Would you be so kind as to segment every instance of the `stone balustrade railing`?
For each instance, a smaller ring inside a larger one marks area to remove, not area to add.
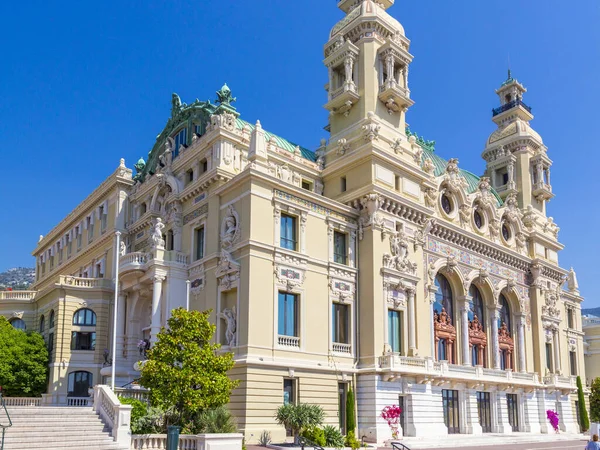
[[[203,434],[201,435],[180,435],[179,440],[178,450],[201,450],[213,448],[219,448],[231,450],[241,450],[243,434]],[[154,450],[166,450],[167,434],[151,434],[149,435],[133,435],[131,441],[131,450],[153,449]]]
[[[186,265],[189,264],[189,257],[187,254],[177,251],[174,250],[166,252],[166,260],[177,263]]]
[[[94,388],[94,410],[100,417],[103,422],[110,431],[114,441],[119,443],[119,445],[125,448],[131,446],[131,436],[130,423],[132,406],[128,405],[122,405],[113,391],[107,385],[96,385]]]
[[[110,289],[112,288],[112,282],[110,279],[102,278],[90,278],[69,276],[63,275],[59,275],[59,284],[63,286],[69,286],[77,288],[97,289],[101,288]]]
[[[4,402],[7,407],[23,407],[42,406],[42,398],[40,397],[33,398],[21,397],[3,397]]]
[[[89,397],[67,397],[67,406],[76,407],[83,407],[90,406],[91,404],[92,399]]]
[[[551,374],[540,379],[537,373],[514,372],[510,369],[505,370],[489,368],[484,368],[480,366],[465,366],[450,364],[446,361],[435,361],[431,358],[423,358],[402,356],[397,354],[387,354],[380,357],[380,369],[389,378],[393,378],[402,374],[420,375],[430,378],[440,377],[470,381],[477,381],[500,384],[504,383],[532,387],[549,388],[566,392],[576,389],[575,377]]]
[[[117,396],[126,398],[130,398],[141,401],[147,403],[149,402],[149,390],[142,388],[115,388],[115,392]]]
[[[339,343],[335,343],[335,341],[332,345],[333,352],[338,353],[349,354],[353,353],[352,352],[351,344]]]
[[[35,291],[0,291],[0,300],[27,301],[33,301],[37,292]]]
[[[299,337],[280,335],[278,337],[278,344],[282,346],[298,348],[300,345],[300,339]]]
[[[132,252],[121,256],[119,262],[121,267],[132,264],[133,265],[138,265],[140,266],[145,264],[148,260],[147,254],[143,252]]]

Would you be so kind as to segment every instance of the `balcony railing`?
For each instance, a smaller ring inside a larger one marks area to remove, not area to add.
[[[532,112],[532,108],[528,106],[520,100],[514,100],[512,101],[492,110],[493,114],[493,116],[496,116],[515,107],[520,105],[530,113]]]
[[[35,297],[37,291],[0,291],[0,300],[26,301],[32,301]]]
[[[333,352],[338,353],[349,354],[353,353],[352,352],[351,344],[339,343],[335,343],[335,341],[332,345],[333,349]]]
[[[189,255],[186,254],[181,252],[172,250],[167,252],[166,259],[169,261],[174,262],[185,265],[189,264]]]
[[[299,348],[300,344],[300,338],[299,337],[291,336],[279,335],[278,338],[278,344],[281,346],[293,348]]]
[[[83,407],[90,406],[92,403],[92,399],[89,397],[68,397],[67,400],[67,406],[78,407]]]
[[[69,286],[79,288],[96,289],[103,288],[110,289],[112,286],[112,281],[108,279],[102,278],[89,278],[59,275],[59,284],[65,286]]]

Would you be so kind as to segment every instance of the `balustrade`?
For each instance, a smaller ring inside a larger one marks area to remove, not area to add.
[[[81,407],[90,406],[91,399],[88,397],[67,397],[67,406],[76,407]]]
[[[343,353],[350,354],[352,353],[350,344],[338,343],[333,343],[332,348],[333,346],[333,351],[337,353]]]
[[[42,398],[38,398],[16,397],[3,397],[6,406],[11,406],[15,407],[17,406],[21,407],[25,406],[29,407],[34,406],[41,406],[42,402]]]
[[[35,297],[37,291],[0,291],[0,300],[19,300],[32,301]]]
[[[299,348],[300,344],[300,338],[299,337],[278,335],[278,344],[282,346],[289,347]]]
[[[70,286],[78,288],[87,288],[92,289],[105,288],[110,289],[112,286],[112,281],[108,279],[102,278],[89,278],[59,275],[59,284],[65,286]]]

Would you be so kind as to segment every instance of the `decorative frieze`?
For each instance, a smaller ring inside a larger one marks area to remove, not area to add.
[[[188,214],[186,214],[183,218],[183,225],[185,225],[197,218],[203,215],[208,213],[208,204],[203,205],[192,212]]]
[[[276,277],[277,283],[282,286],[289,291],[295,290],[300,287],[303,283],[305,274],[304,270],[297,269],[283,266],[276,264],[274,272]]]

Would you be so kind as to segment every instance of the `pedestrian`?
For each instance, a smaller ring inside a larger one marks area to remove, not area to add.
[[[585,448],[585,450],[600,450],[600,445],[599,438],[598,434],[594,434],[591,441],[589,441]]]

